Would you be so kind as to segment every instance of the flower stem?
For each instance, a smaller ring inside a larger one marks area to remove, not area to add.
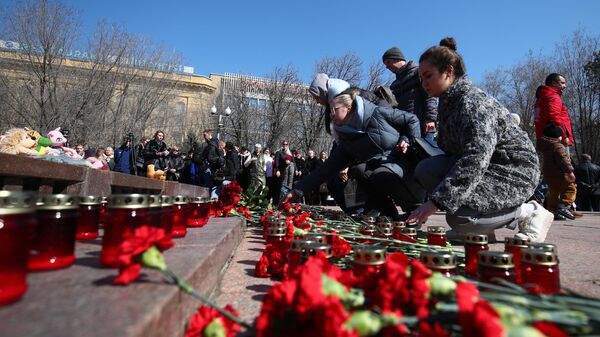
[[[229,319],[244,327],[249,330],[255,329],[250,324],[243,321],[229,312],[223,309],[203,295],[198,292],[190,285],[186,282],[178,275],[172,271],[167,268],[163,273],[167,278],[180,287],[180,289],[194,297],[210,307],[216,310],[222,314]]]

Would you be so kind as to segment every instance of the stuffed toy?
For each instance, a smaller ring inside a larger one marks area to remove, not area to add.
[[[41,134],[35,130],[25,127],[25,129],[30,138],[37,142],[36,143],[35,150],[41,155],[57,155],[61,152],[50,147],[52,144],[51,139],[41,136]]]
[[[166,180],[166,175],[164,171],[162,170],[155,170],[155,165],[151,164],[150,163],[147,167],[147,177],[151,179],[160,180]]]
[[[65,155],[72,158],[79,159],[83,159],[74,149],[67,147],[63,146],[67,141],[63,134],[60,131],[60,127],[49,132],[47,136],[51,140],[52,148],[61,151]]]
[[[0,152],[4,153],[13,154],[23,154],[25,155],[36,156],[40,154],[35,150],[36,141],[30,138],[26,131],[21,128],[14,128],[7,131],[0,141]]]

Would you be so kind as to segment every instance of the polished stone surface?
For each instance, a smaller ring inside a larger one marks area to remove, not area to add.
[[[188,318],[201,303],[197,300],[179,290],[176,286],[166,283],[160,272],[152,270],[143,270],[141,278],[127,286],[112,285],[112,280],[118,274],[117,270],[100,267],[98,259],[102,241],[98,240],[77,243],[75,264],[67,269],[53,271],[30,273],[28,277],[29,289],[22,300],[11,305],[0,307],[0,336],[83,336],[87,337],[118,336],[144,337],[149,336],[182,336]],[[176,246],[164,253],[169,268],[182,276],[199,291],[205,295],[210,295],[217,286],[223,270],[244,234],[245,222],[239,218],[212,218],[205,227],[189,229],[186,238],[175,239]]]

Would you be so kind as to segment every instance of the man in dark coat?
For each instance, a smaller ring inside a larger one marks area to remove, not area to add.
[[[167,180],[172,181],[180,181],[180,178],[185,166],[185,162],[177,146],[173,146],[170,151],[169,155],[167,158],[167,171],[166,169]]]
[[[197,149],[194,149],[192,160],[197,166],[199,171],[199,176],[200,186],[209,188],[213,187],[213,179],[212,175],[224,164],[224,158],[220,155],[220,151],[218,149],[218,139],[212,135],[214,135],[214,130],[208,129],[203,131],[203,135],[205,142],[199,145]]]
[[[123,142],[120,147],[115,150],[115,154],[114,161],[115,165],[113,171],[128,174],[135,174],[135,170],[134,167],[135,163],[134,158],[134,150],[131,145],[131,139],[127,136],[123,138]]]
[[[403,53],[399,48],[395,47],[389,49],[383,54],[382,59],[384,64],[388,70],[396,75],[395,81],[391,84],[390,88],[396,98],[397,104],[394,108],[413,113],[417,116],[421,124],[421,132],[425,138],[432,141],[436,130],[437,110],[437,99],[433,97],[429,97],[423,88],[418,73],[418,65],[411,61],[406,61]]]
[[[582,157],[581,163],[575,166],[574,171],[576,177],[577,187],[577,201],[576,203],[579,209],[583,211],[600,211],[600,166],[593,163],[590,154],[582,154],[581,159]]]

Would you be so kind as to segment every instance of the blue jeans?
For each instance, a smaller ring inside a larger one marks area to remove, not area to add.
[[[213,183],[212,174],[210,168],[208,168],[202,172],[198,173],[199,181],[199,186],[204,187],[211,188],[213,187]]]
[[[223,180],[222,183],[216,186],[213,186],[211,189],[211,199],[213,199],[218,198],[224,186],[225,186],[231,183],[231,181],[227,180]]]

